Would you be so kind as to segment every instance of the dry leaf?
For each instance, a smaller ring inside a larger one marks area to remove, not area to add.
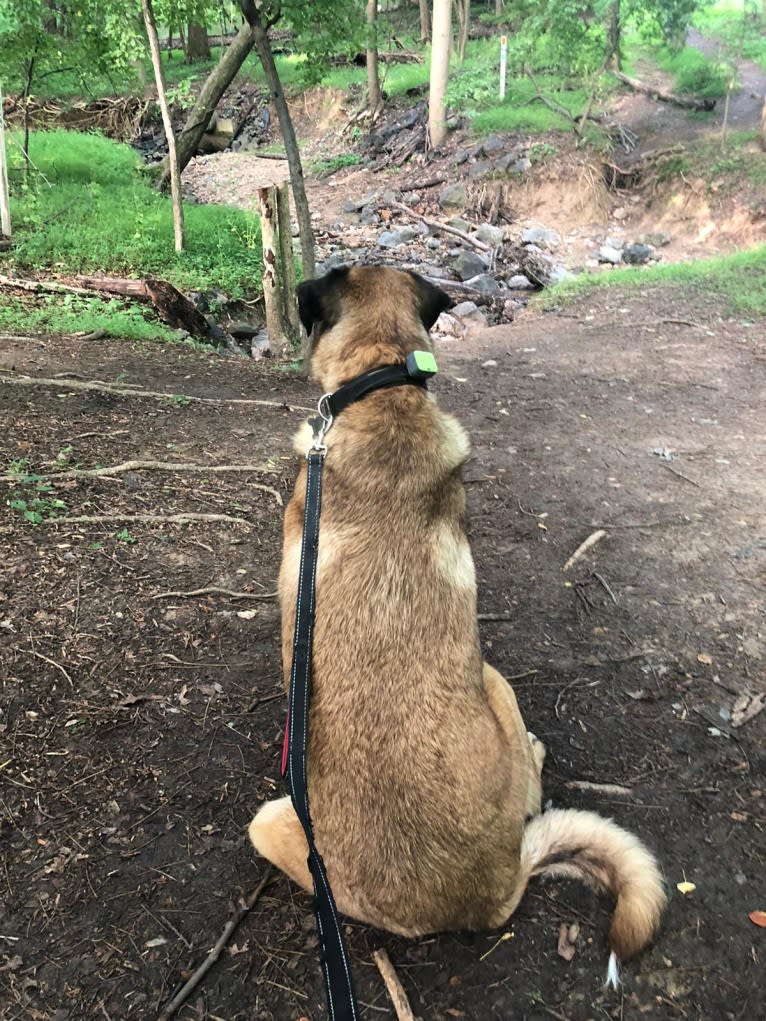
[[[766,928],[766,911],[760,910],[755,910],[748,915],[749,919],[756,925],[763,928]]]
[[[713,660],[709,654],[705,653],[700,653],[697,657],[698,662],[707,665],[712,665]]]
[[[677,884],[677,888],[680,893],[684,895],[691,893],[696,889],[696,885],[688,881],[684,881]]]
[[[731,726],[735,728],[740,727],[760,713],[766,706],[766,693],[751,694],[746,692],[739,696],[732,707]]]

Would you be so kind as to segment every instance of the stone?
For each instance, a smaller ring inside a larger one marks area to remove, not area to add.
[[[501,152],[504,148],[504,141],[498,135],[492,134],[487,137],[477,148],[476,155],[480,155],[489,156]]]
[[[599,249],[597,255],[599,262],[604,263],[608,263],[614,265],[618,265],[622,260],[622,251],[607,245],[602,245]]]
[[[480,225],[475,232],[476,238],[483,243],[495,246],[502,244],[504,237],[504,233],[503,229],[488,223]]]
[[[613,210],[612,214],[613,218],[619,221],[626,219],[628,215],[628,211],[623,207],[618,207]]]
[[[473,325],[484,326],[488,323],[484,314],[472,300],[463,301],[456,305],[451,310],[451,315],[455,318]]]
[[[507,280],[507,286],[513,290],[521,290],[533,288],[535,285],[530,281],[526,275],[522,274],[516,274]]]
[[[489,274],[483,273],[466,280],[466,282],[469,286],[483,294],[491,295],[498,294],[501,289],[497,280]]]
[[[377,225],[380,221],[380,217],[374,204],[369,204],[364,206],[360,214],[360,224],[367,225]]]
[[[560,243],[560,236],[557,231],[538,225],[534,225],[525,229],[522,233],[521,241],[525,244],[537,244],[542,243],[548,245],[556,245]]]
[[[670,234],[664,231],[659,231],[655,232],[649,232],[640,236],[637,240],[638,243],[651,246],[656,248],[666,246],[671,242],[672,238]]]
[[[412,241],[416,234],[415,230],[411,227],[404,227],[395,231],[383,231],[378,238],[378,247],[385,248],[394,248],[399,247]]]
[[[234,321],[229,325],[228,330],[230,335],[237,339],[247,339],[252,338],[258,335],[260,328],[253,325],[246,321]]]
[[[511,164],[508,168],[509,172],[522,174],[529,170],[532,166],[531,160],[525,157],[522,157]]]
[[[365,200],[349,200],[351,199],[343,201],[341,208],[343,213],[356,213],[363,209],[366,204]]]
[[[447,221],[448,226],[450,226],[465,233],[470,232],[471,226],[465,219],[458,217],[453,217]]]
[[[575,274],[573,273],[562,264],[559,263],[553,266],[549,274],[549,284],[553,285],[568,280],[574,279]]]
[[[492,169],[492,165],[489,161],[483,160],[479,160],[469,166],[468,173],[469,180],[477,180],[487,175]]]
[[[443,189],[439,196],[439,203],[442,208],[461,208],[466,206],[468,202],[468,197],[466,188],[461,182],[449,185]]]
[[[627,246],[622,253],[622,260],[631,265],[639,265],[644,264],[654,257],[655,253],[653,248],[648,245],[634,243]]]
[[[462,252],[455,261],[454,267],[460,279],[464,281],[483,273],[486,269],[486,262],[478,254],[470,252]]]

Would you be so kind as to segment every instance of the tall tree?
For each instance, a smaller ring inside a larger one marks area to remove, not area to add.
[[[210,60],[211,54],[209,43],[207,26],[203,23],[193,20],[188,23],[186,38],[185,57],[186,63],[191,64],[197,62]]]
[[[168,160],[170,172],[175,248],[178,253],[184,250],[184,224],[181,191],[181,178],[176,149],[175,134],[166,94],[155,18],[151,0],[142,0],[142,10],[149,43],[159,101],[168,147]]]
[[[373,119],[382,107],[382,97],[380,85],[378,62],[378,43],[377,24],[378,6],[377,0],[367,0],[366,13],[368,36],[366,55],[368,90],[368,100]]]
[[[287,103],[274,60],[268,36],[268,30],[279,18],[281,11],[280,7],[269,17],[264,17],[261,6],[250,0],[242,0],[241,5],[245,17],[251,28],[253,41],[263,68],[280,125],[290,172],[290,181],[294,199],[301,247],[301,259],[304,279],[316,275],[315,246],[310,210],[306,193],[303,169],[297,139]]]
[[[419,0],[420,37],[420,42],[424,43],[428,42],[430,35],[430,13],[428,4],[428,0]]]
[[[433,9],[431,63],[429,91],[429,128],[430,144],[434,147],[440,146],[446,138],[446,92],[448,77],[451,44],[452,0],[434,0]]]
[[[254,46],[254,39],[248,24],[243,24],[218,63],[206,80],[177,140],[177,152],[179,168],[181,172],[195,154],[212,116],[218,104]],[[170,180],[170,163],[168,159],[163,161],[159,183],[160,187],[166,187]]]

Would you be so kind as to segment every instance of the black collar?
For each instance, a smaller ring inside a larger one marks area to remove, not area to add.
[[[415,385],[425,389],[428,380],[436,371],[436,364],[429,352],[417,352],[408,355],[405,362],[385,366],[371,370],[356,377],[344,384],[335,391],[322,399],[322,411],[326,409],[333,419],[351,404],[375,390],[401,385]]]

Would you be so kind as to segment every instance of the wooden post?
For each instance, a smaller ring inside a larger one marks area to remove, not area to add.
[[[283,302],[288,339],[291,345],[299,345],[301,340],[301,327],[296,298],[296,282],[295,263],[292,240],[288,182],[285,181],[276,188],[280,274],[283,287]]]
[[[263,257],[263,290],[267,329],[272,356],[276,359],[282,355],[285,344],[285,326],[278,268],[278,244],[276,188],[272,186],[258,189],[259,196]]]
[[[11,227],[8,180],[7,171],[7,159],[5,143],[2,89],[0,89],[0,233],[7,238],[11,238]]]

